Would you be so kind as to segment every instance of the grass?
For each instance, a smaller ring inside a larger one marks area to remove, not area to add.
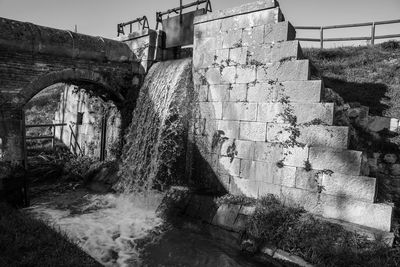
[[[400,117],[400,43],[395,41],[390,41],[382,44],[373,46],[345,47],[321,50],[319,49],[304,49],[304,55],[309,58],[318,70],[320,75],[324,81],[325,86],[332,89],[336,92],[347,102],[358,102],[366,106],[370,107],[370,113],[374,115],[396,117]]]
[[[55,231],[40,221],[34,220],[21,212],[12,208],[4,203],[0,203],[0,266],[93,266],[102,266],[80,249],[77,245],[72,243],[66,236]]]
[[[399,266],[400,262],[400,248],[390,248],[381,242],[377,241],[369,241],[364,237],[353,232],[345,230],[342,226],[317,219],[300,207],[288,207],[283,205],[274,195],[269,195],[260,199],[251,201],[247,198],[244,199],[246,205],[249,203],[255,203],[256,207],[255,211],[249,218],[245,232],[245,237],[252,239],[260,246],[266,244],[274,246],[301,257],[307,261],[318,266]],[[219,201],[220,203],[231,204],[238,204],[240,198],[229,196],[224,196]]]

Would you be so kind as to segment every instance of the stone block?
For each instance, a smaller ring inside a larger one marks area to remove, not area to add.
[[[212,84],[209,86],[208,99],[211,102],[221,102],[229,101],[229,93],[230,85],[228,84],[222,84],[224,85],[216,84]]]
[[[322,91],[323,85],[321,80],[312,80],[308,81],[288,81],[282,82],[282,87],[278,87],[279,92],[278,95],[278,100],[283,96],[287,96],[291,102],[297,102],[316,103],[320,102],[322,98]]]
[[[211,68],[207,69],[204,76],[208,84],[212,85],[213,84],[221,84],[225,83],[222,79],[222,73],[221,73],[219,68]],[[194,80],[198,80],[199,79],[195,76],[194,75]]]
[[[264,35],[265,27],[263,24],[262,26],[258,26],[250,28],[247,28],[243,30],[243,45],[246,46],[252,46],[259,45],[263,44],[264,40]]]
[[[376,178],[362,176],[346,175],[338,173],[334,173],[330,175],[326,174],[322,174],[322,185],[324,189],[323,192],[325,194],[346,197],[362,201],[369,202],[373,203],[375,199]]]
[[[255,146],[256,148],[256,143],[252,141],[238,140],[235,141],[237,154],[236,157],[239,158],[244,159],[253,160],[254,156]]]
[[[215,57],[215,63],[220,65],[225,64],[228,62],[229,58],[229,53],[230,49],[218,49],[220,50],[216,50]]]
[[[194,27],[194,35],[198,38],[211,37],[219,35],[221,32],[222,21],[220,20],[212,20],[214,21],[209,21],[205,23],[200,24],[196,24]]]
[[[233,17],[224,18],[222,21],[222,31],[230,31],[243,28],[247,28],[252,27],[269,24],[278,22],[278,18],[281,19],[281,14],[279,8],[277,8],[255,11],[250,13],[232,16]]]
[[[327,169],[338,173],[352,175],[360,175],[362,168],[363,157],[363,153],[359,151],[338,149],[322,147],[310,147],[309,154],[309,160],[311,165],[313,169],[319,170],[323,170]]]
[[[219,207],[212,221],[213,226],[214,225],[232,228],[237,217],[241,206],[240,205],[224,204],[220,206]]]
[[[254,157],[255,160],[273,163],[276,163],[281,160],[283,164],[289,166],[303,167],[306,160],[308,160],[308,147],[284,147],[283,145],[276,143],[260,142],[256,142]]]
[[[262,10],[270,9],[274,8],[278,5],[276,1],[274,0],[270,0],[266,1],[260,1],[248,3],[243,5],[234,7],[227,9],[217,11],[200,16],[196,16],[194,20],[194,24],[198,24],[208,22],[206,21],[211,21],[221,19],[228,17],[255,12]]]
[[[345,149],[348,148],[349,138],[349,128],[346,126],[333,126],[315,125],[311,125],[306,127],[300,127],[300,135],[298,139],[299,142],[313,146],[320,146]]]
[[[391,230],[392,214],[393,207],[386,204],[374,204],[361,201],[322,194],[321,198],[322,214],[323,217],[337,219],[373,228],[388,232]]]
[[[206,102],[208,99],[208,92],[209,90],[208,85],[197,85],[196,87],[198,94],[198,96],[197,101],[202,102]]]
[[[253,180],[238,178],[240,177],[234,177],[232,178],[231,189],[231,193],[235,195],[244,195],[250,197],[256,198],[258,197],[259,183]]]
[[[242,45],[242,36],[243,30],[241,29],[236,29],[238,30],[227,31],[223,31],[222,34],[222,38],[223,42],[222,44],[222,48],[228,48],[241,47]]]
[[[279,185],[282,185],[294,187],[295,185],[295,177],[296,167],[291,167],[285,166],[280,168],[276,164],[276,162],[263,162],[246,160],[242,160],[240,168],[240,177],[246,179],[268,183]]]
[[[204,119],[206,118],[200,118],[204,120],[204,128],[203,133],[202,135],[206,136],[209,140],[210,144],[212,141],[212,139],[218,129],[218,126],[219,120],[213,119],[214,118],[210,118]]]
[[[322,175],[318,175],[318,171],[316,170],[307,170],[303,168],[297,168],[296,171],[296,178],[295,187],[300,189],[304,189],[311,192],[316,193],[318,192],[318,186],[323,183],[322,182]]]
[[[283,147],[283,153],[284,159],[283,163],[288,166],[303,167],[305,166],[305,162],[308,161],[309,149],[308,145],[303,147],[298,146],[294,146],[292,147]]]
[[[295,40],[296,36],[296,32],[294,28],[289,22],[285,21],[286,22],[278,22],[280,23],[266,25],[265,29],[264,38],[264,42],[267,43],[275,43],[293,40]]]
[[[247,91],[248,85],[246,84],[232,84],[230,88],[230,96],[229,101],[234,102],[245,102],[247,97]]]
[[[215,58],[215,54],[213,50],[209,51],[204,51],[193,53],[193,67],[196,69],[202,68],[206,68],[213,65],[214,63]]]
[[[199,102],[200,114],[200,118],[213,119],[222,119],[222,102]]]
[[[270,44],[262,44],[260,45],[254,45],[249,47],[248,50],[248,64],[259,66],[263,64],[268,64],[272,63],[272,45]]]
[[[219,155],[226,156],[231,156],[227,154],[232,148],[236,147],[236,140],[233,138],[229,138],[231,139],[224,140],[220,146],[220,151],[218,153]]]
[[[287,60],[289,61],[284,61],[267,65],[257,67],[257,79],[259,82],[278,81],[304,81],[309,80],[310,76],[309,64],[309,60]]]
[[[220,120],[218,120],[217,123],[217,129],[224,132],[224,137],[233,138],[237,139],[239,136],[239,121]]]
[[[222,156],[220,156],[219,159],[218,173],[221,174],[223,174],[235,176],[239,176],[240,172],[240,159],[235,158],[231,159],[230,157]]]
[[[231,48],[229,54],[229,65],[242,65],[246,64],[247,60],[247,56],[248,48],[246,47],[240,47],[236,48]]]
[[[280,197],[282,202],[286,205],[291,206],[295,206],[304,207],[304,209],[308,211],[316,214],[320,214],[320,206],[318,205],[319,201],[319,198],[317,193],[313,193],[306,190],[290,187],[281,186],[281,193]]]
[[[265,141],[266,137],[266,123],[258,122],[245,122],[241,121],[240,124],[239,139],[245,140],[256,141]]]
[[[257,105],[256,103],[236,102],[225,102],[223,105],[223,119],[228,120],[237,120],[252,121],[256,121],[257,113]]]
[[[241,163],[239,176],[244,179],[247,179],[255,181],[260,181],[269,183],[273,183],[275,174],[276,168],[274,168],[273,163],[264,162],[260,162],[247,160],[242,160]]]
[[[206,69],[194,69],[193,74],[193,82],[194,86],[203,85],[208,85],[208,82],[206,78]]]
[[[308,126],[299,126],[298,129],[300,133],[296,140],[300,143],[305,144],[309,146],[316,146],[338,148],[346,149],[348,147],[349,137],[349,130],[347,126],[336,126],[314,125]],[[289,139],[290,133],[290,129],[288,128],[289,124],[268,123],[267,130],[267,142],[284,142]]]
[[[295,40],[296,41],[289,41],[277,43],[272,47],[272,61],[275,62],[279,62],[285,60],[297,59],[301,59],[302,55],[300,46],[299,41]]]
[[[221,83],[227,83],[231,84],[236,82],[237,72],[236,67],[232,66],[230,67],[224,67],[222,71],[222,78]]]
[[[258,184],[259,188],[258,189],[258,193],[259,197],[267,196],[268,194],[272,194],[278,197],[280,196],[281,186],[276,184],[263,182],[259,182]]]
[[[285,123],[284,118],[281,114],[289,113],[292,115],[296,116],[298,124],[311,122],[317,120],[326,124],[331,125],[333,124],[334,103],[291,103],[287,104],[275,103],[259,103],[258,108],[257,121],[264,122],[272,122]]]
[[[246,83],[250,83],[255,82],[256,78],[256,67],[252,66],[238,66],[237,69],[237,76],[236,83],[241,84]]]
[[[271,143],[267,142],[256,142],[254,156],[254,160],[259,161],[261,161],[275,163],[283,159],[283,151],[282,147],[278,144]]]

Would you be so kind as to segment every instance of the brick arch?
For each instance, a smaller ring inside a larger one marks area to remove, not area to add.
[[[117,83],[108,75],[85,69],[65,69],[63,70],[50,72],[37,77],[26,86],[19,92],[20,105],[23,106],[36,95],[46,88],[57,83],[69,83],[81,86],[99,96],[105,100],[112,100],[118,108],[126,100],[118,90],[119,89]]]

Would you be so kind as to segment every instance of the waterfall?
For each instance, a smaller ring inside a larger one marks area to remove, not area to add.
[[[183,59],[156,63],[149,71],[142,86],[133,115],[132,121],[125,138],[119,182],[115,187],[118,191],[127,192],[147,190],[154,188],[162,190],[165,186],[182,184],[184,179],[185,153],[187,130],[189,94],[193,91],[192,72],[192,59]]]

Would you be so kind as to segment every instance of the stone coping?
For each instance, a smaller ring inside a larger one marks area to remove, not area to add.
[[[218,11],[195,17],[194,20],[194,25],[199,24],[220,19],[251,13],[268,9],[274,8],[280,6],[276,0],[265,0],[263,1],[258,1],[246,4],[240,6]]]
[[[135,57],[127,45],[118,41],[97,36],[92,36],[76,33],[71,31],[52,28],[37,25],[30,23],[7,19],[5,18],[0,18],[0,49],[4,49],[10,51],[24,51],[24,52],[55,55],[61,57],[69,57],[102,61],[106,60],[120,62],[132,61]]]

